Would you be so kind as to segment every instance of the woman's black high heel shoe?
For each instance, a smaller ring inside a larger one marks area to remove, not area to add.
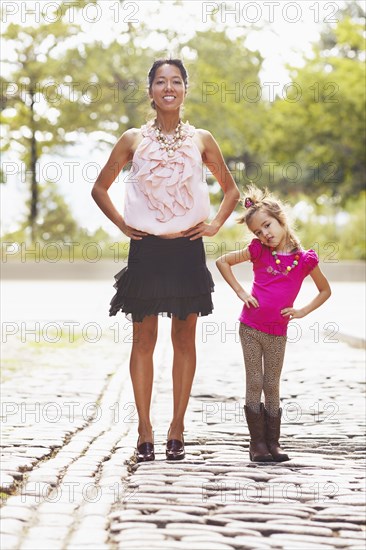
[[[167,460],[175,461],[176,460],[181,460],[185,458],[184,438],[182,433],[182,440],[172,439],[168,440],[166,446],[166,456]]]
[[[155,460],[154,443],[149,442],[145,442],[139,445],[138,443],[139,439],[138,439],[137,443],[137,447],[135,453],[137,463],[144,462],[153,461]]]

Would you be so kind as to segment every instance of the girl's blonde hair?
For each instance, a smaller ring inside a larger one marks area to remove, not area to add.
[[[286,206],[278,199],[272,195],[266,187],[264,190],[257,188],[254,184],[250,184],[247,188],[245,196],[241,201],[241,202],[245,209],[244,214],[237,219],[238,223],[245,224],[249,227],[248,225],[254,214],[260,211],[264,211],[271,217],[275,218],[287,233],[288,240],[291,244],[293,249],[299,250],[302,247],[300,241],[295,234],[291,223],[288,218]]]

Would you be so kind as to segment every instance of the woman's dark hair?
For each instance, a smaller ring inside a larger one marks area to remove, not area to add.
[[[186,69],[183,63],[180,59],[157,59],[153,64],[151,68],[148,73],[148,80],[149,90],[150,92],[156,73],[157,69],[166,64],[176,66],[179,70],[181,74],[184,84],[186,91],[188,87],[188,74]],[[151,107],[155,110],[155,105],[154,101],[151,101]]]

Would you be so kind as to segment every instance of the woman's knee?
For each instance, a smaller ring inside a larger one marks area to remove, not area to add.
[[[149,321],[151,322],[139,323],[134,323],[133,338],[133,343],[132,348],[133,352],[137,352],[143,354],[149,354],[153,353],[155,346],[157,338],[157,322]]]
[[[172,323],[171,337],[173,345],[175,349],[186,350],[195,348],[195,343],[196,327],[197,315],[193,315],[188,317],[186,321],[181,321],[174,319]]]

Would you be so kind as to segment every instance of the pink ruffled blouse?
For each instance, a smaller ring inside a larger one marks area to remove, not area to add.
[[[134,154],[125,189],[124,220],[130,227],[155,235],[179,234],[208,218],[210,210],[210,201],[203,163],[199,149],[193,139],[195,128],[187,123],[182,124],[182,134],[186,137],[182,141],[182,145],[169,157],[165,149],[161,149],[151,122],[141,127],[141,132],[143,137]]]
[[[290,318],[282,316],[281,310],[287,307],[292,307],[301,287],[303,281],[318,264],[319,260],[315,250],[302,250],[289,255],[278,254],[281,264],[280,271],[275,261],[271,249],[261,243],[259,239],[254,238],[248,247],[253,265],[254,279],[251,294],[258,299],[259,308],[252,306],[248,307],[244,305],[239,320],[243,323],[259,331],[278,336],[285,336],[287,332],[287,326]],[[286,272],[287,266],[292,266],[296,254],[299,256],[298,263],[290,272]]]

